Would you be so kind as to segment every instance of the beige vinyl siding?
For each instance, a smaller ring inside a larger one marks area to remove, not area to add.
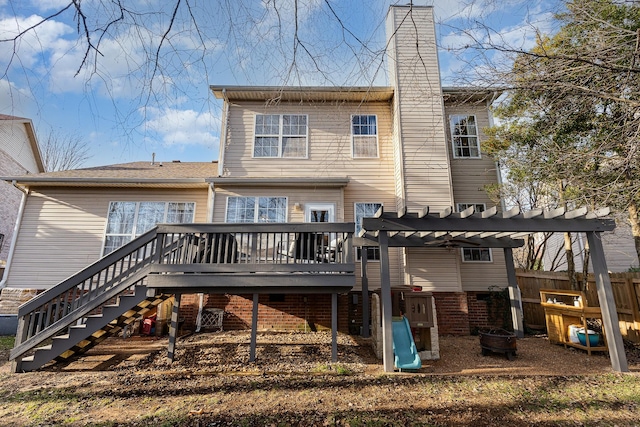
[[[460,269],[463,291],[484,291],[488,290],[492,287],[504,288],[508,286],[508,282],[504,257],[504,249],[500,248],[492,248],[492,262],[466,262],[460,261]],[[459,259],[462,260],[461,248],[455,249]]]
[[[450,124],[449,117],[453,115],[475,115],[480,143],[486,138],[482,130],[490,126],[489,113],[486,107],[482,106],[462,105],[447,105],[445,109],[447,120],[446,131],[447,129],[448,149],[450,158],[454,197],[456,203],[485,203],[487,209],[495,205],[488,196],[484,186],[497,183],[497,172],[494,160],[482,152],[481,158],[453,158]]]
[[[273,106],[266,106],[262,103],[242,103],[230,104],[228,116],[228,129],[223,170],[225,176],[236,178],[245,177],[261,178],[298,177],[336,177],[353,176],[357,179],[375,178],[376,174],[393,173],[391,138],[391,113],[389,103],[284,103]],[[308,114],[308,158],[253,158],[254,123],[256,114]],[[377,115],[379,158],[352,158],[351,143],[351,118],[353,114]]]
[[[445,109],[447,122],[446,127],[451,168],[455,204],[452,208],[457,209],[457,203],[484,203],[487,209],[495,205],[487,194],[484,186],[497,183],[497,175],[495,163],[490,157],[483,153],[480,158],[453,158],[453,152],[449,116],[454,115],[475,115],[479,139],[480,143],[485,137],[482,129],[489,126],[489,113],[485,105],[463,105],[446,105]],[[493,286],[503,287],[507,285],[507,280],[503,249],[492,249],[492,262],[462,262],[462,256],[460,248],[455,250],[460,262],[460,271],[463,290],[468,291],[484,291]]]
[[[38,173],[40,171],[36,162],[34,153],[31,146],[24,123],[20,123],[0,121],[0,149],[10,155],[20,165],[31,173]]]
[[[97,260],[100,256],[103,244],[109,201],[155,201],[196,202],[195,222],[207,222],[207,192],[205,188],[197,190],[150,190],[77,188],[69,189],[46,189],[46,195],[36,190],[28,197],[8,279],[8,286],[13,287],[45,289],[54,285]]]
[[[224,175],[232,177],[273,177],[286,179],[292,177],[349,177],[349,184],[343,189],[310,188],[302,190],[298,188],[251,188],[234,187],[216,188],[214,221],[225,221],[226,199],[229,195],[250,196],[288,196],[288,222],[304,221],[304,204],[311,202],[336,202],[336,221],[354,221],[353,211],[355,202],[381,202],[389,212],[395,210],[394,154],[391,139],[392,125],[391,104],[379,102],[362,104],[352,103],[328,103],[282,104],[272,107],[265,107],[263,103],[234,103],[229,110],[229,129],[225,151]],[[254,114],[308,114],[309,150],[309,159],[290,159],[252,158]],[[353,159],[351,149],[351,118],[352,114],[373,114],[377,115],[379,157]],[[400,251],[395,249],[389,252],[392,280],[400,284],[403,280]],[[371,262],[367,268],[371,275],[370,284],[373,288],[379,285],[379,262]],[[303,207],[298,213],[294,209],[295,203],[300,203]]]
[[[398,136],[396,143],[401,144],[401,157],[399,166],[404,172],[404,192],[408,211],[415,210],[428,206],[433,209],[442,209],[452,205],[451,181],[444,128],[442,96],[432,7],[413,7],[395,7],[390,9],[387,24],[388,29],[398,28],[391,41],[390,69],[391,82],[395,92],[394,99],[397,105],[394,111]],[[410,12],[412,17],[405,19]],[[419,27],[419,35],[415,30]]]
[[[449,250],[442,248],[407,248],[407,271],[410,276],[410,286],[421,286],[424,291],[443,292],[459,292],[463,291],[460,279],[459,263],[460,265],[459,254],[454,250]]]

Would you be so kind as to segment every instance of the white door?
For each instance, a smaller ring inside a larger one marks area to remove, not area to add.
[[[305,206],[305,222],[335,222],[335,204],[329,203],[307,203]]]

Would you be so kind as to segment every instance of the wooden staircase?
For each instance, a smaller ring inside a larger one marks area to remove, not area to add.
[[[145,281],[152,263],[163,251],[157,244],[156,228],[148,232],[34,298],[20,307],[18,313],[18,326],[15,345],[10,354],[13,372],[22,372],[34,370],[53,360],[67,360],[74,355],[82,353],[117,332],[140,315],[172,295],[156,294],[155,290],[147,288]]]
[[[141,316],[169,298],[172,295],[162,294],[154,296],[147,296],[148,290],[146,286],[137,285],[133,294],[119,296],[117,303],[103,306],[101,313],[87,316],[83,323],[70,326],[67,334],[53,336],[51,344],[35,348],[33,355],[22,358],[21,371],[31,371],[39,368],[51,361],[64,362],[75,356],[83,353],[103,341],[110,336],[116,335]]]

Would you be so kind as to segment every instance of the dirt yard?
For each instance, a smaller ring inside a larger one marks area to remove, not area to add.
[[[112,338],[66,366],[53,365],[35,373],[9,374],[9,363],[0,366],[0,426],[38,425],[169,426],[273,425],[278,426],[337,425],[361,426],[370,425],[542,425],[635,425],[640,416],[640,360],[635,349],[628,349],[632,374],[612,375],[608,356],[600,354],[589,356],[581,351],[550,344],[544,337],[529,337],[518,341],[517,358],[511,362],[501,353],[482,357],[478,337],[441,337],[441,360],[425,362],[419,373],[384,374],[381,362],[375,358],[368,340],[340,334],[338,363],[330,364],[330,333],[262,333],[258,335],[257,361],[249,364],[249,332],[222,332],[185,336],[178,341],[175,361],[170,364],[166,357],[167,340],[146,337]],[[589,400],[580,402],[586,393]],[[534,393],[544,391],[542,398]]]

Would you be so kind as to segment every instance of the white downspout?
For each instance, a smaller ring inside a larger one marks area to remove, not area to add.
[[[17,185],[16,180],[12,181],[12,185],[23,193],[20,204],[18,214],[14,228],[7,261],[4,272],[3,277],[1,282],[0,280],[0,289],[6,287],[13,256],[14,254],[16,243],[23,216],[24,210],[29,192],[29,190],[21,188]]]

